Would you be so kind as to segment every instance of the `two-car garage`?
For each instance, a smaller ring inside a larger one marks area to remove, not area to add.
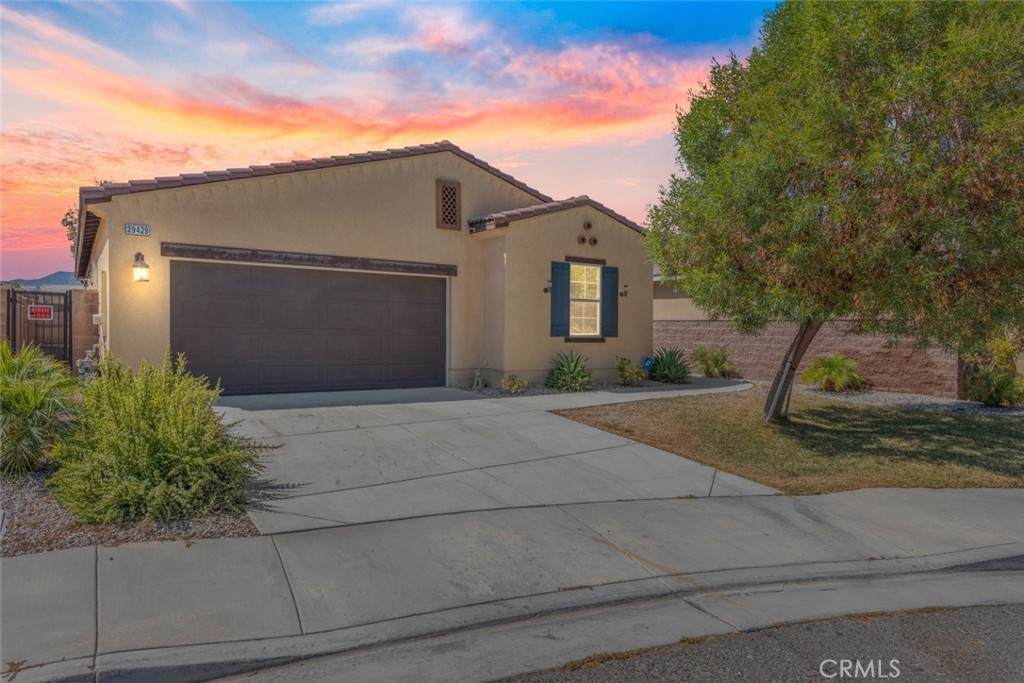
[[[226,394],[438,386],[446,384],[446,278],[437,277],[177,260],[171,262],[170,303],[170,331],[172,351],[186,353],[190,371],[220,381]]]

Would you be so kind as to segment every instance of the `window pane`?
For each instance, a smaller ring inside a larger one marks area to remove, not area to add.
[[[597,336],[599,333],[599,313],[600,307],[598,302],[580,302],[574,301],[570,303],[570,336],[583,336],[588,335]]]
[[[570,297],[576,299],[589,299],[598,300],[600,297],[600,267],[587,265],[575,264],[570,264]]]

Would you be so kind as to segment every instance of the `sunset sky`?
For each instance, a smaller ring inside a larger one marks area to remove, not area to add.
[[[640,223],[674,168],[673,126],[676,106],[686,106],[687,92],[705,79],[711,59],[749,54],[768,3],[676,3],[490,2],[475,4],[254,2],[69,2],[2,2],[2,151],[0,155],[0,279],[31,278],[73,268],[67,241],[59,220],[68,207],[77,205],[77,188],[100,179],[121,181],[398,147],[446,139],[557,199],[585,193]]]

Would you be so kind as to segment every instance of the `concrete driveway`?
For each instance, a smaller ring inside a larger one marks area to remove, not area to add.
[[[551,409],[677,395],[743,389],[743,384],[706,381],[681,391],[595,392],[586,394],[487,399],[456,389],[407,390],[319,396],[300,395],[235,399],[222,407],[243,433],[279,447],[266,455],[266,499],[249,512],[261,533],[269,534],[463,512],[631,500],[654,500],[697,497],[777,494],[773,489],[546,412]]]

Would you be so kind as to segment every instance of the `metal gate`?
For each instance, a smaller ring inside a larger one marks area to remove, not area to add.
[[[70,365],[71,319],[71,292],[52,292],[16,289],[11,288],[8,295],[8,313],[7,328],[13,350],[17,351],[29,344],[34,344],[47,354]]]

